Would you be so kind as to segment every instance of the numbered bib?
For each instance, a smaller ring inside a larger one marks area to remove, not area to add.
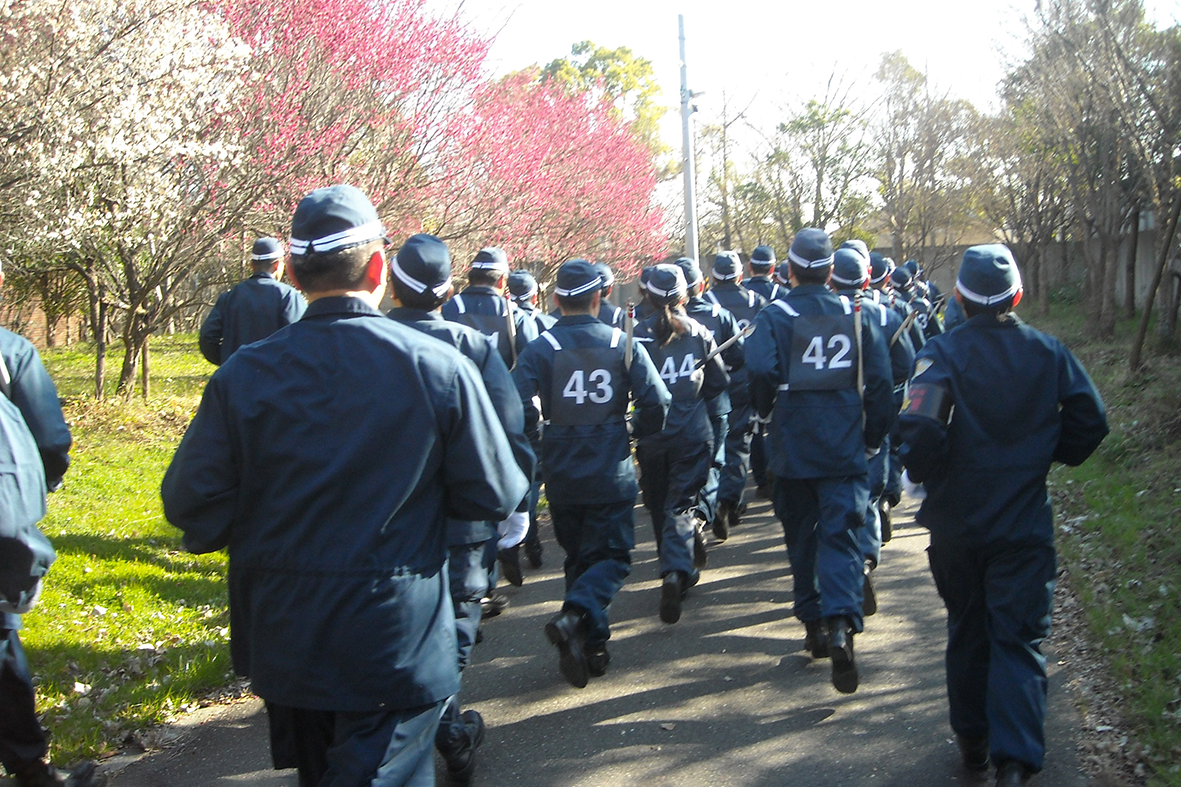
[[[696,399],[704,380],[704,370],[697,367],[704,356],[704,343],[696,337],[684,337],[675,340],[663,348],[651,348],[651,354],[661,377],[675,400],[679,401]]]
[[[466,312],[455,316],[455,320],[477,330],[486,335],[502,356],[506,360],[506,364],[511,364],[512,350],[508,337],[506,316],[500,315],[478,314]]]
[[[856,387],[858,358],[855,340],[853,316],[843,315],[798,316],[793,322],[793,335],[788,380],[790,390],[841,390]]]
[[[621,348],[602,347],[565,349],[555,352],[549,417],[550,423],[558,425],[596,425],[624,420],[628,391]]]

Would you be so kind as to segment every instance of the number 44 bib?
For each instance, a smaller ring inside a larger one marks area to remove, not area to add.
[[[847,315],[814,315],[797,317],[793,322],[793,334],[788,379],[789,389],[793,391],[802,390],[822,391],[852,388],[856,387],[858,355],[854,337],[854,317]]]

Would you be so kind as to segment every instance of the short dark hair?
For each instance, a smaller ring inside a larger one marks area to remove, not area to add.
[[[555,298],[560,309],[564,311],[579,311],[584,312],[589,310],[593,299],[600,291],[596,290],[591,292],[582,294],[577,296],[564,296],[555,294]]]
[[[800,284],[826,284],[832,269],[830,265],[806,268],[797,264],[793,261],[791,264],[791,272]]]
[[[314,252],[308,255],[291,255],[292,273],[304,292],[319,292],[338,289],[352,290],[360,287],[365,277],[368,263],[374,253],[384,248],[384,243],[381,239],[322,254]]]
[[[403,306],[424,311],[432,311],[442,305],[448,298],[448,292],[438,297],[429,286],[420,293],[407,285],[396,277],[391,277],[390,281],[396,298]]]
[[[969,319],[978,315],[985,314],[990,314],[999,318],[1013,308],[1013,296],[1004,301],[990,306],[986,306],[972,301],[966,298],[962,299],[961,303],[965,316]]]
[[[472,268],[468,274],[468,284],[472,286],[488,286],[493,287],[497,286],[501,278],[507,275],[501,271],[477,268]]]

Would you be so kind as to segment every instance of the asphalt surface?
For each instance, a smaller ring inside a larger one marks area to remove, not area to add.
[[[803,628],[791,615],[790,575],[781,531],[766,500],[753,500],[741,526],[721,545],[711,545],[709,566],[685,603],[681,620],[671,627],[658,620],[659,571],[648,517],[637,507],[637,540],[632,575],[612,606],[611,668],[582,691],[570,687],[558,672],[556,650],[544,639],[543,623],[558,610],[563,590],[560,550],[546,531],[544,567],[527,571],[523,588],[500,588],[513,599],[507,612],[484,623],[485,637],[464,677],[463,704],[483,713],[488,729],[473,784],[503,787],[650,787],[824,785],[834,786],[991,784],[964,771],[948,725],[944,678],[945,613],[926,564],[927,533],[913,524],[911,505],[895,512],[895,538],[886,545],[876,577],[880,609],[855,641],[862,685],[854,695],[841,695],[831,687],[829,660],[813,660],[802,650]],[[120,757],[103,765],[113,787],[296,787],[294,771],[270,771],[265,715],[258,700],[203,711],[175,728],[176,745],[150,755]],[[1051,646],[1047,650],[1051,670],[1046,769],[1031,784],[1046,787],[1094,785],[1080,770],[1074,735],[1080,720],[1062,686],[1065,677]]]

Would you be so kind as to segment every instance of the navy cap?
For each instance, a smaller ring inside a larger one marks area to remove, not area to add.
[[[832,264],[833,258],[833,249],[830,237],[823,230],[816,228],[804,228],[797,233],[788,254],[789,260],[799,267],[808,269],[825,267]]]
[[[285,253],[282,243],[274,238],[264,237],[256,240],[253,244],[251,258],[252,262],[269,262],[281,259]]]
[[[654,266],[645,267],[641,270],[639,278],[641,286],[646,285],[649,278],[654,270]]]
[[[615,277],[609,266],[601,262],[592,263],[596,271],[603,280],[603,290],[614,285]]]
[[[703,280],[703,275],[697,263],[691,258],[683,257],[676,260],[675,265],[680,268],[684,276],[687,287],[691,287],[699,283]]]
[[[905,267],[896,267],[890,274],[890,282],[895,288],[905,292],[910,288],[913,278],[911,272]]]
[[[342,184],[314,190],[302,199],[293,214],[290,247],[292,256],[304,256],[314,253],[324,254],[384,238],[384,230],[375,209],[363,192],[354,186]]]
[[[834,253],[833,269],[831,277],[832,282],[842,288],[855,288],[859,289],[866,283],[868,276],[868,269],[866,260],[855,248],[843,246]]]
[[[507,257],[505,253],[502,249],[495,247],[485,247],[478,252],[471,264],[472,269],[488,270],[505,274],[509,273],[509,265]]]
[[[890,275],[892,268],[892,261],[888,258],[878,252],[871,252],[869,256],[869,262],[870,268],[869,273],[871,283],[876,285],[882,282]]]
[[[909,270],[913,277],[917,277],[921,273],[921,269],[917,261],[913,259],[909,259],[902,266]]]
[[[515,300],[523,300],[531,297],[538,292],[538,285],[534,277],[530,272],[523,270],[517,270],[510,273],[508,277],[508,289],[510,293]]]
[[[769,246],[765,245],[760,245],[755,248],[751,254],[750,263],[752,269],[759,269],[764,271],[775,265],[776,261],[775,251]]]
[[[687,296],[687,283],[682,270],[677,264],[661,264],[654,267],[645,286],[654,301],[662,305],[682,300]]]
[[[575,297],[594,292],[602,288],[602,278],[596,270],[593,264],[584,259],[575,259],[563,263],[558,270],[554,291],[555,295],[563,297]]]
[[[735,280],[740,276],[742,269],[742,264],[740,259],[736,252],[730,251],[724,251],[715,256],[712,271],[712,276],[719,281],[724,281]]]
[[[870,253],[866,243],[862,240],[858,239],[851,239],[841,243],[840,249],[851,249],[857,252],[868,262],[870,255]]]
[[[776,280],[785,285],[790,286],[790,270],[792,263],[789,261],[785,261],[778,264],[775,271]]]
[[[392,275],[415,292],[420,294],[429,289],[437,297],[445,297],[451,285],[451,256],[445,244],[437,237],[427,234],[416,234],[407,239],[389,263]]]
[[[1019,270],[1010,250],[1003,244],[991,244],[971,247],[965,251],[957,278],[956,288],[964,299],[986,307],[995,306],[1013,298],[1023,288]]]

